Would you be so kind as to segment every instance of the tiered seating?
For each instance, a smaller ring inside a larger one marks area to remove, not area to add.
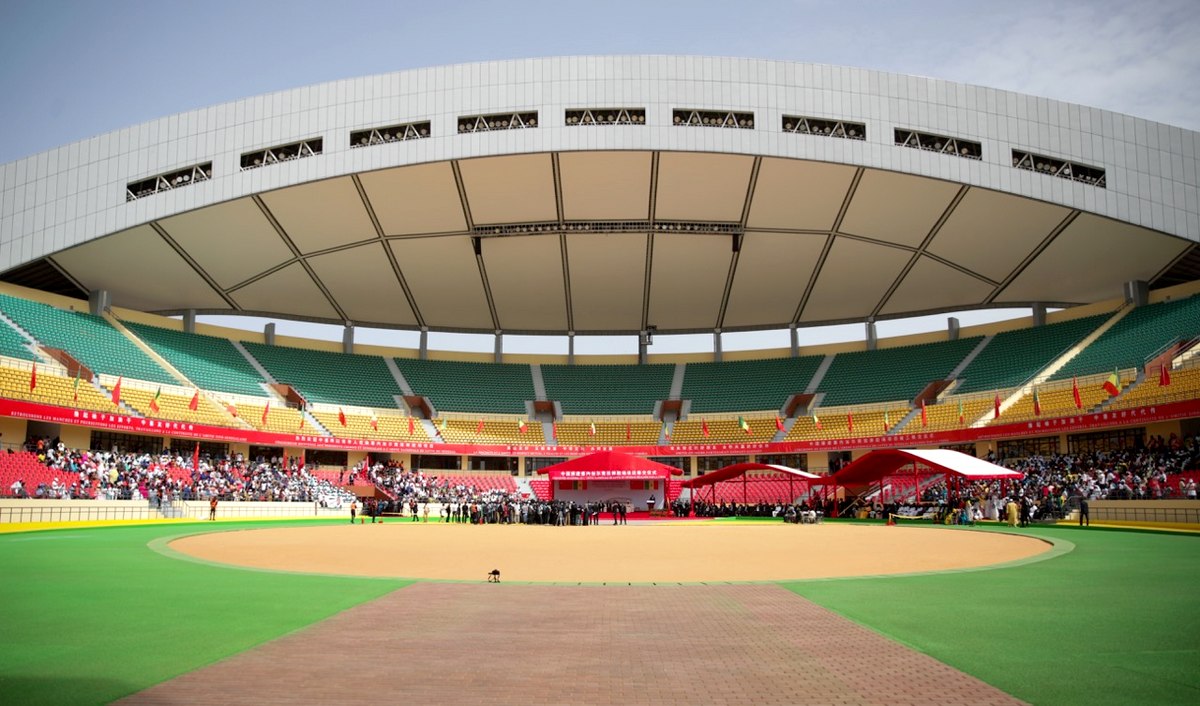
[[[533,493],[535,498],[543,501],[547,501],[551,500],[551,481],[547,478],[533,478],[528,481],[530,488]]]
[[[415,393],[429,398],[437,409],[448,411],[519,414],[526,413],[525,402],[535,398],[531,368],[525,364],[503,364],[449,361],[436,361],[396,358],[395,362]]]
[[[37,302],[19,299],[0,294],[0,309],[42,344],[67,351],[94,372],[128,377],[163,384],[179,383],[143,351],[101,317],[79,312],[67,311]]]
[[[541,369],[548,399],[561,402],[563,414],[652,414],[656,401],[668,399],[675,366],[668,364],[644,365],[543,365]]]
[[[401,391],[381,357],[368,355],[346,354],[245,342],[244,346],[277,381],[293,386],[310,402],[384,408],[396,408],[394,395],[400,395]]]
[[[517,489],[516,482],[510,473],[473,472],[449,474],[438,472],[430,472],[426,474],[435,477],[438,483],[448,482],[451,488],[460,485],[474,489],[478,492],[485,492],[491,490],[498,490],[511,493],[515,493]]]
[[[240,418],[258,430],[284,434],[294,434],[299,431],[302,414],[299,410],[280,405],[273,402],[268,410],[264,400],[263,404],[257,404],[241,402],[236,405]],[[263,423],[263,414],[265,408],[267,412],[266,423]]]
[[[37,387],[30,391],[30,371],[16,368],[0,367],[0,396],[37,403],[107,412],[116,412],[117,408],[112,403],[111,396],[107,396],[99,391],[87,380],[80,380],[78,384],[78,401],[75,400],[75,379],[61,376],[39,368],[37,374]]]
[[[802,393],[811,380],[824,356],[807,356],[795,358],[702,363],[688,363],[686,367],[681,396],[692,401],[691,413],[765,410],[781,409],[791,394]]]
[[[544,444],[544,439],[541,422],[526,422],[526,429],[524,435],[520,432],[518,420],[512,419],[483,419],[483,431],[479,432],[479,420],[453,420],[447,419],[445,430],[440,434],[447,443],[478,444]]]
[[[201,388],[212,391],[257,396],[264,394],[262,377],[228,339],[198,334],[194,334],[130,322],[123,323],[127,327],[189,379]]]
[[[1171,372],[1170,386],[1160,386],[1158,376],[1156,372],[1147,375],[1141,383],[1123,394],[1109,405],[1109,409],[1123,409],[1186,400],[1200,399],[1200,367],[1192,367]]]
[[[1145,364],[1148,357],[1179,337],[1190,338],[1200,334],[1200,295],[1192,297],[1135,308],[1065,365],[1052,379],[1060,380],[1090,374],[1111,371],[1115,368],[1138,368]]]
[[[784,440],[791,441],[799,441],[869,437],[880,436],[885,433],[885,418],[889,428],[893,428],[911,410],[897,403],[895,407],[884,410],[875,409],[867,411],[849,409],[829,410],[817,409],[817,415],[821,423],[821,429],[817,429],[812,416],[798,417]],[[905,431],[914,432],[911,422]],[[853,430],[849,429],[852,415]],[[919,419],[916,423],[919,428]]]
[[[376,413],[377,431],[371,424],[371,415],[345,412],[346,426],[340,423],[337,410],[310,409],[309,412],[335,437],[424,442],[430,441],[429,437],[419,420],[414,420],[412,434],[409,434],[408,417],[401,414],[391,414],[383,412]]]
[[[796,481],[790,488],[786,478],[779,474],[765,476],[747,476],[744,485],[741,478],[715,484],[697,491],[696,498],[707,502],[749,504],[766,503],[770,504],[789,503],[805,491],[806,483]],[[714,492],[710,501],[710,487]]]
[[[48,489],[56,478],[60,485],[70,486],[79,482],[79,474],[50,469],[38,460],[35,454],[25,451],[13,453],[0,453],[0,495],[7,497],[11,496],[13,483],[19,480],[23,482],[28,496],[34,497],[38,485],[44,483]],[[90,497],[91,488],[86,489]]]
[[[157,391],[128,385],[123,383],[120,400],[142,416],[153,419],[160,419],[226,427],[239,427],[243,426],[225,410],[207,399],[203,394],[199,397],[196,411],[189,410],[189,406],[193,393],[183,395],[163,390],[157,401],[159,412],[154,412],[150,405]],[[86,384],[81,382],[80,389]]]
[[[25,360],[36,360],[36,357],[25,344],[25,339],[17,331],[13,329],[5,322],[0,322],[0,356],[5,356]]]
[[[1053,417],[1068,416],[1090,411],[1102,402],[1110,398],[1109,393],[1101,387],[1108,376],[1101,374],[1079,379],[1078,383],[1082,405],[1082,409],[1076,408],[1073,397],[1071,380],[1052,382],[1037,387],[1041,410],[1041,417]],[[999,419],[990,423],[995,425],[1028,420],[1039,418],[1034,413],[1033,392],[1025,395],[1012,406],[1003,411]],[[1122,388],[1127,385],[1134,379],[1130,373],[1121,373]]]
[[[996,335],[958,377],[959,385],[955,390],[956,394],[1012,388],[1021,385],[1073,345],[1077,343],[1103,323],[1112,314],[1102,314],[1043,326],[1003,332]]]
[[[595,422],[596,434],[591,435],[591,422],[571,422],[557,422],[557,444],[576,445],[656,445],[659,439],[662,424],[657,421]]]
[[[818,389],[826,393],[821,405],[831,406],[870,403],[891,400],[912,400],[932,381],[944,379],[980,341],[979,336],[960,340],[837,354]]]
[[[985,414],[994,409],[994,398],[974,396],[972,397],[947,397],[937,404],[927,405],[926,410],[928,425],[922,428],[919,417],[910,422],[905,431],[941,431],[968,427]],[[963,420],[960,424],[958,402],[962,400]]]
[[[759,442],[771,440],[777,432],[774,418],[745,418],[751,433],[747,434],[740,426],[737,419],[719,419],[707,421],[709,436],[705,437],[703,433],[704,422],[703,418],[693,417],[687,420],[676,423],[672,429],[670,442],[677,444]]]

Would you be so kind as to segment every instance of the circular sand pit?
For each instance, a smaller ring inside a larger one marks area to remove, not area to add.
[[[503,581],[564,582],[686,582],[765,581],[909,573],[982,567],[1030,558],[1050,550],[1052,545],[1034,538],[992,532],[949,529],[830,524],[811,526],[783,525],[673,524],[572,527],[419,524],[398,522],[386,524],[273,528],[205,533],[176,539],[168,545],[175,551],[211,562],[264,569],[361,576],[483,581],[490,570],[500,569]]]

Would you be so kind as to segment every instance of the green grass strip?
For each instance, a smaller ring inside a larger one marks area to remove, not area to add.
[[[147,548],[158,537],[186,533],[188,525],[164,525],[36,532],[0,536],[0,564],[5,570],[0,586],[2,640],[0,646],[0,702],[34,704],[90,704],[105,703],[243,651],[400,588],[408,581],[303,575],[244,570],[176,560]],[[289,523],[220,523],[220,530],[259,526],[282,527]],[[302,668],[282,664],[281,669]]]
[[[1141,532],[1093,531],[1061,527],[1033,527],[1020,533],[1074,543],[1074,550],[1046,561],[981,571],[878,578],[784,583],[787,588],[878,632],[928,654],[1030,703],[1075,706],[1200,703],[1200,548],[1200,537]]]

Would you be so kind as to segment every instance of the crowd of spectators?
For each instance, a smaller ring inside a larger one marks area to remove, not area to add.
[[[149,500],[159,504],[176,500],[203,500],[215,497],[227,501],[314,502],[326,507],[340,507],[354,497],[332,484],[309,473],[298,460],[262,457],[247,459],[241,454],[219,456],[201,455],[193,466],[194,455],[169,449],[156,452],[113,449],[69,449],[57,438],[31,438],[25,445],[48,468],[70,478],[60,482],[58,476],[29,490],[19,478],[9,490],[14,496],[53,499]]]

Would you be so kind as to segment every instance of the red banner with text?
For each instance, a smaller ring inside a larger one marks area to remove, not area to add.
[[[153,419],[124,414],[81,410],[0,398],[0,416],[189,440],[210,440],[266,446],[450,455],[557,457],[576,456],[607,450],[617,450],[634,455],[668,457],[801,453],[826,451],[942,445],[1077,432],[1145,424],[1200,416],[1200,400],[1189,400],[1127,409],[1032,420],[1000,425],[929,432],[903,433],[846,439],[782,442],[761,442],[674,444],[664,446],[452,444],[351,438],[318,435],[286,434],[210,426],[177,421]]]

